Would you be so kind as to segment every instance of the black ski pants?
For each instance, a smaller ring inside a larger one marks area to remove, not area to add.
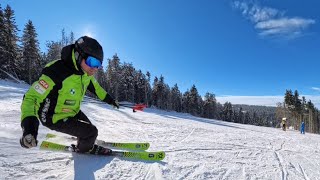
[[[92,149],[96,139],[98,135],[98,131],[96,127],[92,124],[86,115],[81,111],[74,117],[71,117],[66,120],[62,120],[57,122],[56,124],[46,125],[49,129],[64,133],[77,137],[78,141],[77,148],[78,148],[80,152],[87,152]]]

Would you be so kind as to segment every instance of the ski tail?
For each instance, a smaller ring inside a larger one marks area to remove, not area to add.
[[[41,146],[40,144],[40,149],[45,150],[57,151],[61,151],[72,152],[73,151],[71,146],[64,145],[60,144],[47,141],[42,141]]]
[[[165,157],[165,152],[163,151],[151,152],[147,152],[123,151],[119,151],[111,150],[111,152],[110,153],[102,154],[93,154],[91,155],[109,156],[113,156],[125,158],[140,160],[153,161],[160,161],[164,159]],[[72,146],[64,145],[47,141],[43,141],[40,146],[40,149],[45,150],[53,151],[70,152],[75,152],[73,147]],[[83,153],[86,154],[91,154],[89,153]]]

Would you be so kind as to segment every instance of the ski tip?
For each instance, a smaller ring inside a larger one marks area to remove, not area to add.
[[[159,151],[161,152],[157,152],[156,155],[156,157],[157,155],[156,160],[160,161],[164,159],[165,157],[165,152],[163,151]]]
[[[165,157],[165,152],[163,151],[159,151],[157,152],[124,152],[124,157],[136,159],[140,160],[153,161],[160,161],[164,159]]]
[[[162,161],[165,157],[165,152],[164,151],[161,151],[157,152],[149,153],[149,155],[148,159],[145,160],[158,161]]]

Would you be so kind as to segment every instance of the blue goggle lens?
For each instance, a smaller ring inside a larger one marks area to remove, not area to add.
[[[91,56],[87,56],[89,57],[86,59],[86,65],[87,65],[92,68],[97,68],[101,67],[102,63],[101,65],[101,61]]]

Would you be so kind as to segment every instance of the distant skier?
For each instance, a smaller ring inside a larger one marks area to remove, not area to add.
[[[283,118],[281,123],[282,125],[283,132],[284,131],[286,131],[286,118]]]
[[[300,128],[300,130],[301,134],[305,134],[305,124],[306,123],[302,122]]]
[[[119,108],[118,104],[99,84],[93,76],[102,65],[103,57],[103,50],[100,44],[94,39],[86,36],[82,36],[73,44],[63,47],[61,54],[61,60],[52,61],[43,69],[42,74],[38,81],[34,82],[24,96],[21,108],[21,126],[23,130],[23,135],[20,141],[21,147],[30,148],[37,146],[37,140],[39,121],[40,120],[42,124],[50,129],[78,137],[76,151],[81,152],[86,152],[94,154],[101,153],[107,153],[108,149],[94,145],[98,132],[97,128],[92,124],[88,118],[80,109],[80,105],[87,90],[95,94],[100,100]]]

